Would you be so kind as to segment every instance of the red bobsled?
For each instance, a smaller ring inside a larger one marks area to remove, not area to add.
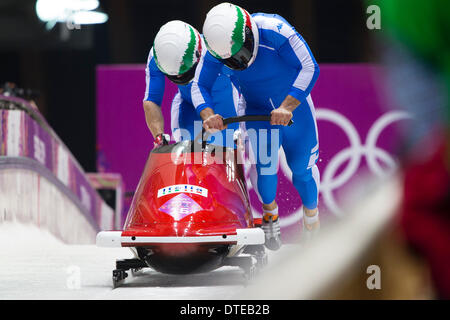
[[[193,141],[182,141],[178,143],[162,146],[151,151],[131,205],[123,231],[103,231],[97,234],[97,245],[107,247],[132,247],[136,255],[136,259],[117,260],[116,269],[112,272],[115,285],[127,276],[126,270],[150,267],[162,273],[181,274],[205,272],[213,270],[224,265],[231,265],[243,268],[246,275],[251,275],[257,267],[265,264],[267,260],[263,245],[265,240],[263,231],[254,224],[242,166],[242,148],[227,148],[204,143],[197,143]],[[225,123],[263,119],[245,116],[225,119]]]

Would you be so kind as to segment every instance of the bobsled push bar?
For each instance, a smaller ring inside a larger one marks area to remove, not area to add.
[[[223,124],[226,125],[233,123],[241,122],[258,121],[265,121],[270,122],[271,120],[271,116],[270,114],[268,115],[247,115],[239,116],[224,118],[223,120]],[[210,135],[209,134],[204,128],[202,128],[202,132],[197,135],[194,140],[195,141],[202,139],[202,143],[204,149],[205,146],[207,137]],[[288,126],[290,126],[294,124],[293,119],[289,120]]]
[[[243,228],[241,229],[236,229],[236,234],[228,234],[209,236],[188,236],[184,237],[170,236],[123,236],[121,231],[102,231],[97,234],[96,241],[96,245],[100,247],[135,247],[152,245],[157,244],[183,243],[210,244],[224,244],[247,245],[265,244],[265,238],[263,230],[259,228]]]
[[[226,118],[223,119],[224,126],[225,125],[237,122],[259,121],[266,121],[270,122],[271,118],[271,115],[246,115],[242,116],[238,116]],[[292,119],[288,122],[288,126],[290,126],[294,123]]]

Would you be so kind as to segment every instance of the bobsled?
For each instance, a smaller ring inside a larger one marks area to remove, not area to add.
[[[263,230],[256,225],[252,213],[243,168],[243,151],[241,138],[236,134],[233,148],[208,143],[204,130],[196,139],[160,146],[151,151],[135,193],[122,231],[102,231],[97,234],[96,245],[103,247],[130,247],[135,254],[135,259],[116,260],[116,268],[113,272],[113,283],[115,287],[128,276],[127,272],[149,267],[161,273],[174,274],[184,274],[208,272],[223,266],[235,266],[241,268],[245,277],[250,278],[268,262],[264,247],[265,238]],[[224,119],[225,125],[235,122],[270,120],[269,116],[242,116]]]

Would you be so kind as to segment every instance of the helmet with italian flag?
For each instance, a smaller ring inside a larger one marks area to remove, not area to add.
[[[259,32],[254,20],[247,11],[236,5],[226,2],[213,7],[208,13],[203,26],[203,32],[207,48],[213,56],[220,60],[228,67],[235,70],[243,70],[250,66],[256,57],[259,43]]]
[[[158,67],[172,82],[183,85],[189,83],[193,78],[195,74],[195,70],[201,56],[201,38],[199,32],[189,24],[178,20],[174,20],[167,23],[162,26],[154,39],[153,48],[153,56]]]

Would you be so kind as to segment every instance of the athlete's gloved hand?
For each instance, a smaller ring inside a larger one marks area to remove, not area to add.
[[[273,125],[281,125],[285,126],[288,125],[290,120],[292,119],[293,115],[291,111],[281,106],[272,111],[271,114],[271,122],[269,122]]]
[[[167,134],[158,134],[155,139],[154,144],[154,148],[160,147],[160,146],[164,145],[168,145],[168,144],[170,140],[170,136]]]
[[[224,130],[228,126],[224,125],[222,116],[218,114],[212,114],[203,121],[203,127],[209,132],[215,132],[219,130]]]

